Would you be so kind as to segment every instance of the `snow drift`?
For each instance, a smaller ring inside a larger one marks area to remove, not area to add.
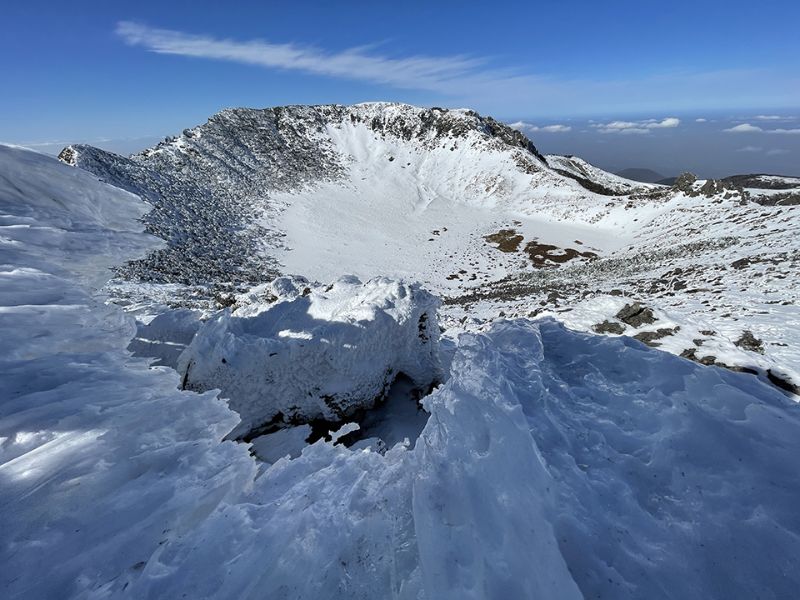
[[[259,466],[244,444],[221,440],[238,419],[214,393],[180,392],[177,372],[131,356],[125,348],[136,331],[129,318],[97,297],[92,287],[108,276],[107,266],[141,254],[153,241],[140,233],[136,219],[145,208],[138,199],[40,155],[0,146],[0,253],[2,350],[0,358],[0,585],[3,598],[397,598],[411,600],[449,598],[791,598],[800,586],[800,477],[800,407],[754,377],[696,364],[646,347],[635,340],[573,333],[554,321],[507,321],[459,339],[449,379],[423,401],[431,415],[414,448],[400,442],[382,453],[319,441],[302,449],[301,455]]]
[[[125,348],[136,330],[131,319],[96,295],[96,288],[110,277],[109,267],[159,246],[159,241],[142,233],[139,217],[149,209],[137,196],[101,183],[88,173],[65,166],[47,156],[0,145],[0,443],[0,595],[4,598],[81,598],[118,596],[166,544],[190,531],[226,498],[235,498],[256,472],[245,446],[219,440],[237,423],[236,417],[215,394],[189,394],[178,391],[179,378],[172,369],[151,369],[147,361],[131,358]]]
[[[178,371],[183,375],[183,388],[200,391],[219,388],[243,420],[231,436],[239,436],[268,423],[301,423],[315,420],[340,421],[360,409],[368,409],[384,396],[398,374],[403,373],[421,388],[428,387],[442,377],[438,357],[439,330],[436,315],[439,300],[419,287],[380,277],[365,283],[353,277],[344,277],[328,286],[315,286],[281,277],[268,286],[273,303],[249,303],[234,312],[224,311],[204,324],[178,361]],[[256,292],[239,300],[247,301]]]

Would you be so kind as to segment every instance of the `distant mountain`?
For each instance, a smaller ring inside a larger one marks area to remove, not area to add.
[[[626,179],[646,183],[661,183],[661,180],[667,179],[665,176],[653,170],[646,168],[629,168],[618,172],[615,174]]]
[[[724,178],[723,181],[745,188],[761,189],[766,190],[790,190],[800,187],[800,177],[796,177],[766,174],[746,174],[742,175],[735,175]]]

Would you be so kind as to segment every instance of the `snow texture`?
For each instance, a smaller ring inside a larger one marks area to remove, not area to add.
[[[796,291],[791,269],[797,262],[796,208],[750,205],[740,196],[692,197],[673,191],[637,199],[602,196],[548,170],[544,160],[520,139],[465,110],[429,120],[412,107],[366,106],[266,112],[226,111],[214,123],[224,146],[241,120],[291,135],[295,141],[318,134],[354,158],[339,164],[341,181],[305,190],[278,189],[287,211],[263,216],[271,231],[286,231],[291,245],[273,255],[326,272],[363,262],[367,280],[378,270],[398,276],[418,258],[424,285],[446,294],[445,318],[451,337],[443,341],[450,377],[422,402],[430,415],[416,443],[381,446],[370,436],[350,448],[323,440],[307,445],[307,426],[260,436],[254,445],[223,440],[240,421],[217,393],[180,391],[180,375],[127,351],[133,337],[158,342],[155,355],[166,364],[175,357],[162,346],[185,345],[201,315],[178,311],[140,326],[97,293],[113,266],[144,255],[157,246],[137,222],[147,208],[139,198],[39,154],[0,146],[0,547],[0,596],[11,598],[391,598],[420,600],[446,598],[793,598],[800,587],[800,405],[759,377],[696,364],[625,337],[574,332],[551,319],[503,321],[500,314],[529,314],[543,295],[560,292],[545,310],[582,329],[611,318],[635,298],[652,307],[656,322],[640,329],[681,327],[662,346],[676,353],[687,342],[721,357],[798,370]],[[370,366],[394,365],[420,348],[418,316],[437,302],[414,286],[378,279],[362,284],[348,277],[327,290],[298,278],[282,278],[235,298],[235,305],[201,328],[211,356],[223,337],[235,346],[255,339],[300,353],[300,343],[315,347],[298,364],[312,364],[328,334],[344,345],[346,329],[371,349]],[[208,240],[195,231],[192,243],[128,267],[128,276],[151,272],[215,280],[237,266],[248,276],[259,271],[247,256],[256,237],[217,236],[210,227]],[[507,255],[482,239],[505,225],[517,227],[526,241],[591,247],[600,257],[584,264],[534,269],[519,252]],[[193,144],[168,142],[151,152],[189,174]],[[226,247],[180,272],[169,271],[202,248],[198,240]],[[157,213],[147,224],[169,231],[169,203],[153,194]],[[453,283],[454,260],[493,279]],[[764,342],[764,354],[734,346],[745,326]],[[302,246],[299,223],[317,207],[304,233],[318,235],[315,253]],[[400,169],[402,158],[429,157],[413,178]],[[367,223],[399,243],[377,249]],[[412,357],[427,375],[433,360],[426,354]],[[370,217],[397,208],[387,227]],[[258,171],[258,160],[239,170],[241,181]],[[294,378],[275,373],[279,389],[291,389]],[[435,352],[435,321],[429,318],[430,349]],[[327,355],[348,368],[345,351]],[[226,197],[235,213],[243,196]],[[340,434],[361,427],[345,422]]]
[[[119,596],[165,546],[203,521],[225,497],[234,497],[257,471],[244,446],[220,441],[238,420],[214,394],[198,395],[178,392],[179,376],[171,369],[151,369],[147,360],[131,358],[125,348],[135,331],[132,320],[96,296],[94,288],[110,277],[109,266],[140,255],[158,245],[158,240],[142,234],[138,219],[149,207],[131,194],[98,182],[96,178],[33,152],[0,146],[0,304],[0,345],[0,596],[7,598],[87,598]]]
[[[385,397],[398,374],[403,373],[421,388],[428,387],[442,377],[438,356],[439,329],[436,316],[439,300],[419,287],[380,277],[364,283],[353,277],[344,277],[328,286],[299,286],[288,278],[280,278],[269,285],[277,301],[271,304],[250,304],[237,311],[223,311],[203,325],[178,361],[178,371],[183,376],[183,388],[201,391],[218,388],[243,420],[231,436],[245,436],[252,430],[270,423],[306,423],[315,420],[340,421],[360,410],[371,408],[376,401]]]

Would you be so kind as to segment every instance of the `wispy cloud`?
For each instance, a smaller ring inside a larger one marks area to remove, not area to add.
[[[707,119],[705,118],[699,118],[695,119],[695,122],[699,123],[703,123],[707,122]]]
[[[555,124],[543,126],[537,126],[533,124],[521,121],[508,124],[511,127],[523,131],[536,132],[559,133],[571,132],[572,128],[571,126],[560,124]]]
[[[756,115],[753,119],[764,121],[792,121],[797,119],[793,116],[769,115]]]
[[[681,123],[680,119],[673,117],[669,117],[660,120],[654,119],[650,119],[638,121],[614,121],[606,123],[597,123],[590,125],[601,133],[636,134],[647,134],[656,129],[666,129],[678,127]]]
[[[749,106],[773,106],[790,103],[800,95],[800,78],[770,69],[699,71],[674,70],[645,77],[621,79],[568,79],[554,75],[544,75],[526,72],[521,68],[498,67],[496,58],[461,54],[434,56],[427,55],[395,56],[371,46],[362,46],[335,51],[294,43],[274,43],[262,40],[233,40],[152,27],[141,23],[122,21],[117,24],[116,33],[125,43],[155,53],[233,62],[278,70],[290,70],[315,75],[366,82],[402,89],[426,91],[440,97],[450,105],[461,104],[498,113],[518,113],[533,107],[539,115],[584,114],[591,112],[638,110],[695,109],[734,107],[734,102]],[[655,129],[651,123],[627,129]]]
[[[749,123],[743,123],[723,130],[724,132],[733,133],[759,133],[785,135],[800,135],[800,128],[790,129],[783,128],[769,129],[765,129],[759,126],[753,125]]]
[[[128,45],[144,47],[151,52],[237,62],[270,68],[302,71],[313,74],[369,81],[404,88],[423,89],[440,92],[446,91],[448,84],[455,80],[474,75],[487,62],[483,59],[459,55],[441,57],[417,56],[394,58],[373,53],[371,47],[356,47],[337,52],[327,52],[313,47],[290,44],[277,44],[260,41],[241,42],[179,32],[173,30],[153,28],[139,23],[123,21],[117,24],[116,32]]]
[[[748,145],[738,149],[737,148],[737,152],[750,153],[764,153],[768,156],[779,156],[783,155],[790,154],[790,150],[779,148],[774,148],[766,150],[762,147],[758,146],[752,146]]]

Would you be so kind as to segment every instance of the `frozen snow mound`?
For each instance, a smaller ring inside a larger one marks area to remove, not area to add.
[[[311,285],[303,279],[280,278],[252,293],[239,297],[244,306],[234,311],[225,310],[204,324],[179,359],[178,366],[185,389],[200,391],[219,389],[243,421],[230,435],[238,438],[267,424],[307,423],[314,420],[341,421],[360,409],[368,409],[384,396],[399,373],[405,374],[420,387],[428,387],[441,378],[438,350],[439,329],[436,316],[439,300],[417,285],[379,277],[364,283],[354,277],[344,277],[328,286]],[[259,302],[259,293],[273,303]]]
[[[453,489],[445,477],[470,477],[472,495],[492,499],[500,492],[509,504],[535,493],[545,498],[545,513],[570,572],[585,598],[791,598],[800,587],[800,516],[796,508],[800,495],[800,407],[770,386],[749,375],[698,365],[624,337],[610,338],[574,332],[551,320],[498,322],[486,336],[462,336],[449,385],[429,400],[432,416],[424,436],[431,438],[443,413],[434,405],[443,403],[454,414],[447,419],[468,428],[461,406],[465,403],[501,404],[516,428],[524,426],[548,476],[537,475],[526,490],[514,490],[518,478],[499,468],[478,472],[478,465],[506,451],[510,427],[498,421],[483,435],[461,438],[472,449],[471,460],[443,466],[430,485],[436,490]],[[447,520],[464,526],[479,519],[478,501],[459,494],[445,504]],[[481,540],[501,540],[493,531],[520,532],[514,509],[493,527],[483,519]],[[514,455],[508,458],[520,472],[539,472],[534,460],[528,459],[526,467]],[[449,446],[459,445],[447,421],[439,434]],[[464,506],[453,517],[458,501]]]
[[[135,219],[146,209],[138,199],[41,155],[0,146],[0,344],[0,595],[4,598],[285,598],[289,599],[594,598],[793,598],[800,587],[800,477],[800,406],[752,376],[700,365],[648,348],[635,340],[574,333],[553,321],[501,321],[485,333],[461,336],[449,379],[424,401],[431,415],[414,449],[400,443],[382,453],[319,441],[298,451],[299,441],[289,434],[260,450],[276,462],[259,468],[245,444],[221,441],[238,419],[215,394],[181,392],[176,372],[130,356],[126,348],[135,331],[129,318],[91,293],[111,265],[139,255],[154,244]],[[238,318],[252,318],[318,294],[320,313],[304,317],[341,323],[381,321],[404,306],[398,288],[375,289],[375,302],[329,298],[333,291],[285,279],[267,290],[277,307],[262,306],[256,292]],[[341,288],[371,288],[346,279]]]
[[[238,422],[235,415],[213,394],[197,395],[178,391],[179,379],[173,369],[150,369],[149,361],[131,358],[126,348],[135,330],[132,320],[94,294],[110,276],[109,268],[158,247],[160,241],[143,233],[139,217],[150,208],[136,196],[100,182],[95,177],[34,152],[0,145],[0,446],[0,597],[11,599],[117,597],[158,550],[202,520],[225,498],[237,495],[256,470],[243,445],[219,440]]]
[[[129,597],[314,598],[492,599],[497,598],[613,598],[626,599],[791,598],[800,583],[800,519],[795,508],[800,494],[800,409],[775,390],[747,375],[699,365],[647,347],[635,340],[574,333],[553,321],[500,322],[486,333],[461,336],[449,379],[424,401],[431,415],[414,449],[398,444],[383,454],[366,449],[353,450],[320,440],[293,459],[278,459],[236,503],[226,503],[154,557],[128,588]]]

